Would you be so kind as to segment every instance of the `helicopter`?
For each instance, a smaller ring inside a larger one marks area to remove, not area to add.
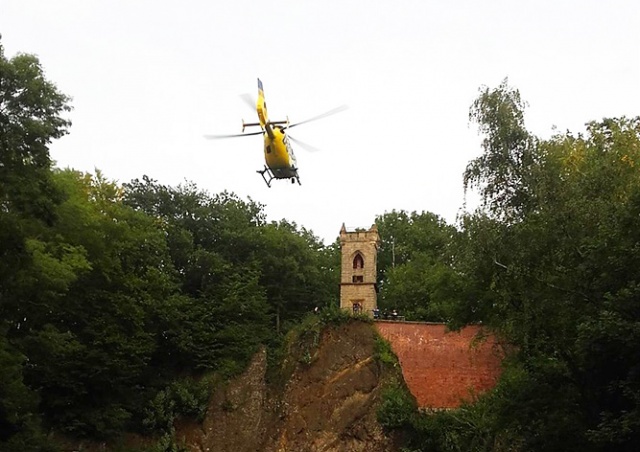
[[[204,135],[208,139],[216,139],[260,135],[264,135],[264,152],[265,164],[263,169],[255,171],[260,174],[270,189],[273,179],[290,179],[292,184],[297,183],[301,185],[296,158],[291,145],[291,141],[309,150],[316,150],[310,146],[286,134],[288,129],[337,113],[346,109],[344,105],[322,114],[303,121],[291,124],[288,119],[276,121],[269,120],[262,81],[258,78],[258,96],[255,106],[258,117],[258,122],[248,123],[243,122],[241,134],[223,135]],[[248,133],[244,133],[245,129],[250,127],[260,127],[260,131]]]

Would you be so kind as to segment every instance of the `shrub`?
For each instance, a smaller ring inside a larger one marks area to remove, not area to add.
[[[382,394],[382,401],[377,413],[378,422],[386,429],[396,429],[411,426],[413,419],[417,412],[417,406],[415,400],[405,387],[398,384],[394,384],[387,387]]]
[[[187,417],[192,418],[200,422],[204,419],[208,405],[209,397],[211,391],[212,383],[210,379],[204,378],[198,381],[187,379],[175,381],[164,389],[160,391],[145,410],[145,416],[143,420],[143,425],[148,432],[169,432],[173,427],[173,423],[177,417]]]
[[[396,356],[391,347],[391,344],[386,340],[378,335],[375,339],[374,348],[374,358],[379,362],[384,364],[393,365],[397,365],[398,361]]]

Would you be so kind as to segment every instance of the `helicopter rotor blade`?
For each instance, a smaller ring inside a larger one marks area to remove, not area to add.
[[[320,151],[320,149],[310,145],[309,144],[302,141],[293,137],[289,134],[287,134],[287,137],[297,145],[307,151],[312,152],[316,152]]]
[[[222,139],[238,137],[242,137],[263,134],[263,131],[258,131],[260,132],[255,132],[238,134],[216,135],[209,134],[203,136],[207,139]]]
[[[290,128],[294,127],[314,121],[336,114],[345,110],[348,109],[348,105],[343,105],[316,116],[303,121],[292,124],[291,124],[286,128]]]
[[[245,93],[240,95],[241,99],[255,112],[256,108],[257,101],[256,101],[255,97],[248,93]]]

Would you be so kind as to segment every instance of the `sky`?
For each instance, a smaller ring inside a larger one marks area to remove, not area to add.
[[[191,181],[212,195],[226,190],[264,205],[268,222],[285,219],[311,231],[327,244],[334,242],[343,223],[348,227],[369,227],[377,216],[392,211],[433,212],[450,223],[477,204],[477,193],[464,194],[462,175],[468,162],[481,154],[481,138],[469,120],[469,108],[483,86],[495,88],[506,78],[527,103],[525,126],[538,137],[548,138],[556,131],[583,132],[587,122],[606,117],[640,116],[640,3],[636,0],[519,0],[269,0],[179,0],[0,0],[0,30],[6,58],[21,52],[38,55],[48,79],[72,99],[70,134],[52,143],[50,152],[58,167],[90,172],[100,170],[109,179],[122,183],[146,175],[170,187]],[[265,166],[261,136],[211,141],[202,135],[241,133],[242,120],[255,122],[257,115],[240,98],[245,92],[257,97],[257,77],[262,80],[271,120],[301,121],[343,105],[350,107],[342,113],[292,129],[290,135],[320,150],[311,153],[294,144],[302,186],[275,180],[269,189],[256,171]]]

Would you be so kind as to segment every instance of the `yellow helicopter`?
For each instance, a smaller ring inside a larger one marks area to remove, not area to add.
[[[204,135],[208,139],[217,139],[257,135],[264,134],[264,150],[265,164],[264,169],[257,171],[270,189],[273,179],[290,179],[292,183],[296,182],[300,185],[297,163],[290,141],[294,142],[304,148],[311,150],[316,150],[308,145],[295,139],[286,133],[288,129],[337,113],[346,109],[345,105],[301,122],[290,124],[288,119],[279,121],[269,121],[262,82],[258,77],[258,98],[255,104],[259,122],[247,123],[243,122],[242,133],[229,135]],[[246,127],[261,127],[259,132],[243,133]]]

